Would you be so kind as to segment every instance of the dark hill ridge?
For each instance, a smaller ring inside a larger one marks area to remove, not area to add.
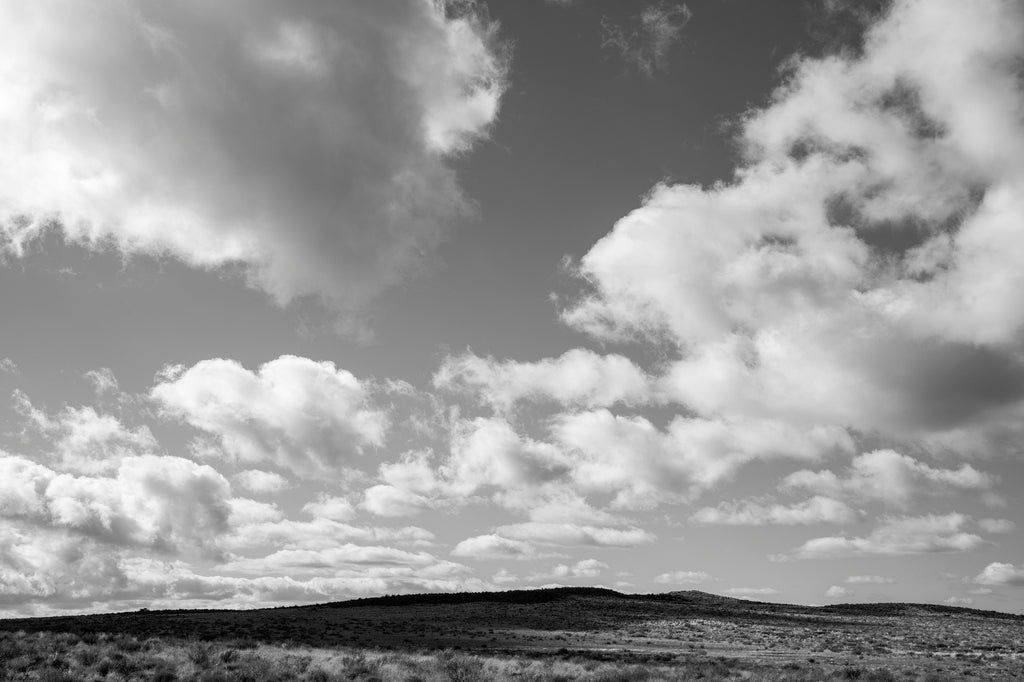
[[[593,587],[558,587],[548,588],[491,592],[433,593],[388,595],[303,606],[294,608],[351,608],[369,606],[404,606],[430,604],[436,605],[449,604],[463,604],[485,602],[499,602],[513,604],[535,604],[552,602],[574,597],[592,597],[627,598],[629,596],[610,589]]]
[[[785,631],[841,629],[854,625],[876,629],[891,625],[952,620],[961,623],[1006,624],[1024,632],[1024,615],[931,604],[844,604],[825,606],[806,606],[743,600],[691,590],[658,594],[626,594],[602,588],[564,587],[536,590],[390,595],[310,605],[246,610],[150,610],[30,619],[0,620],[0,630],[92,632],[125,632],[140,636],[198,637],[203,639],[244,638],[314,644],[406,647],[457,646],[468,648],[527,648],[626,644],[632,640],[671,642],[703,628],[721,631],[754,627],[771,629],[775,637],[785,639]]]
[[[379,607],[396,607],[418,605],[454,605],[492,602],[510,604],[543,604],[574,598],[585,598],[617,600],[633,600],[691,605],[695,609],[728,612],[772,613],[805,613],[809,614],[840,613],[850,615],[891,616],[926,613],[943,614],[974,613],[988,617],[1024,620],[1024,615],[926,603],[851,603],[822,606],[806,606],[741,599],[694,590],[689,590],[647,594],[626,594],[608,588],[590,587],[557,587],[490,592],[428,593],[388,595],[293,607],[276,607],[305,609]]]

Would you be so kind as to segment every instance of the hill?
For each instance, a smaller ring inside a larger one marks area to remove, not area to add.
[[[473,593],[392,595],[312,605],[253,610],[171,610],[0,620],[0,632],[64,632],[82,636],[119,632],[136,638],[195,639],[249,647],[257,643],[292,646],[365,648],[412,651],[448,649],[490,655],[521,656],[571,656],[599,660],[667,663],[697,658],[768,662],[777,665],[813,662],[831,666],[858,665],[898,665],[920,670],[922,665],[941,665],[974,670],[1024,670],[1024,616],[929,604],[850,604],[816,607],[748,601],[693,591],[629,595],[604,588],[568,588]]]

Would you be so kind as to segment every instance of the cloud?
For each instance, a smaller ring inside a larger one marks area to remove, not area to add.
[[[282,356],[261,366],[253,373],[234,361],[219,359],[202,361],[190,368],[171,368],[151,391],[151,397],[169,414],[214,437],[225,455],[240,462],[256,464],[269,462],[288,469],[301,476],[311,476],[348,467],[368,449],[382,445],[388,423],[388,414],[372,405],[369,385],[330,362],[318,362],[294,356]]]
[[[677,4],[661,1],[646,5],[629,25],[620,25],[613,22],[606,17],[602,18],[602,46],[617,52],[626,63],[648,77],[666,68],[666,59],[671,49],[680,39],[682,30],[692,18],[692,11],[684,4]]]
[[[437,559],[427,552],[411,552],[384,546],[369,546],[350,544],[344,544],[339,546],[320,549],[284,549],[276,551],[266,556],[253,559],[238,559],[224,565],[225,570],[234,571],[277,574],[276,573],[314,572],[321,571],[332,573],[340,568],[352,567],[377,566],[388,567],[392,566],[411,567],[422,570],[437,564]]]
[[[1010,520],[1004,519],[995,519],[987,518],[978,520],[978,524],[981,529],[989,533],[995,534],[1010,533],[1016,528],[1016,524]]]
[[[997,586],[1024,586],[1024,566],[1017,567],[1009,563],[993,562],[986,566],[980,574],[974,578],[974,582],[984,585]]]
[[[891,584],[895,582],[892,578],[875,575],[856,575],[847,577],[844,581],[849,584]]]
[[[14,395],[16,410],[25,421],[32,431],[44,438],[45,442],[41,447],[47,449],[56,466],[63,470],[87,474],[95,474],[115,470],[123,458],[134,455],[151,453],[160,449],[150,429],[146,425],[130,428],[114,415],[100,413],[92,406],[72,407],[68,406],[55,415],[51,415],[34,406],[24,393],[16,391]]]
[[[782,489],[811,491],[819,494],[847,498],[858,502],[877,501],[900,508],[906,508],[914,497],[927,493],[938,493],[958,491],[987,491],[994,485],[994,478],[965,463],[958,469],[938,469],[891,450],[879,450],[856,456],[844,476],[840,477],[829,471],[798,471],[786,477],[781,485]]]
[[[435,500],[389,485],[374,485],[364,491],[364,498],[360,506],[375,515],[387,517],[413,516],[435,505]]]
[[[646,418],[618,416],[606,410],[560,415],[554,419],[552,429],[555,440],[572,455],[570,475],[579,490],[589,493],[613,493],[612,506],[626,509],[652,507],[659,503],[685,501],[731,477],[739,467],[750,461],[789,458],[816,460],[832,453],[845,451],[853,447],[849,437],[841,428],[813,428],[806,430],[780,422],[764,421],[734,421],[675,417],[663,433]]]
[[[619,416],[606,409],[556,414],[547,420],[549,434],[543,441],[523,436],[507,418],[499,416],[456,420],[451,423],[448,455],[437,459],[431,450],[415,450],[379,467],[379,482],[365,491],[362,507],[381,516],[403,516],[440,506],[461,506],[474,497],[484,497],[509,510],[529,513],[535,521],[576,522],[576,526],[622,525],[612,511],[649,509],[660,504],[685,502],[731,477],[742,464],[757,459],[795,458],[810,461],[852,449],[852,441],[842,428],[795,428],[783,423],[764,421],[721,421],[675,417],[664,431],[641,416]]]
[[[417,546],[425,546],[433,543],[434,535],[425,529],[413,526],[397,528],[365,526],[356,526],[334,519],[319,516],[310,521],[281,518],[260,519],[256,518],[232,527],[231,532],[221,541],[224,546],[238,551],[265,548],[318,551],[356,542],[378,544],[390,543]]]
[[[853,509],[844,503],[827,497],[815,496],[803,502],[788,506],[780,504],[765,505],[752,501],[724,502],[715,507],[706,507],[699,510],[691,516],[691,520],[697,523],[713,525],[734,525],[757,526],[773,524],[782,525],[804,525],[822,523],[849,523],[856,520],[857,516]]]
[[[529,522],[499,526],[495,531],[499,536],[540,544],[567,546],[632,547],[652,543],[655,539],[654,534],[639,528],[616,528],[585,526],[567,523],[550,523]]]
[[[726,589],[726,594],[742,598],[749,597],[770,596],[779,594],[778,590],[771,588],[759,588],[737,587]]]
[[[698,571],[677,571],[673,572],[663,573],[654,578],[654,582],[665,584],[700,584],[709,581],[711,578],[707,573]]]
[[[344,498],[321,495],[316,502],[310,502],[303,506],[303,511],[318,519],[329,519],[335,521],[347,521],[354,517],[356,512],[353,504],[348,500]]]
[[[382,483],[366,490],[362,506],[372,512],[384,516],[410,515],[432,507],[465,504],[471,497],[486,494],[502,506],[522,510],[532,507],[542,499],[546,486],[564,481],[568,465],[566,456],[554,445],[522,437],[505,418],[493,417],[454,421],[449,428],[449,453],[438,462],[429,449],[407,452],[397,461],[380,465],[379,472]]]
[[[459,542],[451,552],[453,556],[483,560],[530,559],[536,557],[536,550],[531,543],[502,537],[496,534],[488,534],[468,538]]]
[[[94,609],[98,599],[114,610],[130,610],[145,606],[152,608],[208,608],[213,602],[221,607],[247,608],[324,601],[386,593],[482,590],[491,585],[466,575],[465,566],[425,555],[380,547],[338,549],[321,554],[284,552],[259,559],[240,560],[237,567],[244,574],[216,575],[195,572],[191,566],[179,560],[135,555],[82,538],[69,538],[53,531],[28,530],[6,525],[0,528],[0,610],[5,616],[48,615]]]
[[[971,551],[982,546],[985,542],[981,537],[963,530],[969,519],[962,514],[952,513],[945,515],[932,515],[887,518],[866,537],[847,537],[837,536],[816,538],[808,541],[791,554],[791,558],[808,559],[818,559],[873,555],[900,555]],[[779,556],[774,558],[783,559],[787,557]]]
[[[508,361],[500,362],[491,357],[483,358],[470,353],[446,358],[433,377],[434,387],[469,395],[488,404],[495,410],[508,413],[519,401],[548,401],[564,406],[592,408],[609,407],[618,403],[633,406],[641,405],[653,399],[650,380],[632,361],[621,355],[599,355],[589,350],[573,349],[559,357],[530,363]]]
[[[252,469],[239,472],[233,476],[233,480],[242,488],[256,494],[271,494],[280,492],[290,486],[289,482],[282,475],[272,472]]]
[[[218,537],[227,531],[230,512],[230,487],[226,479],[210,467],[175,457],[147,455],[122,458],[114,476],[77,476],[58,472],[21,457],[0,455],[0,514],[5,518],[45,529],[58,530],[117,546],[150,548],[165,553],[194,550],[206,555],[219,555]]]
[[[232,527],[262,523],[271,523],[279,521],[283,518],[282,512],[276,505],[245,498],[233,498],[228,501],[230,512],[228,524]]]
[[[119,393],[119,385],[115,376],[109,368],[104,367],[95,370],[91,370],[85,373],[84,377],[92,384],[97,395],[103,395],[109,393]]]
[[[598,576],[609,568],[607,563],[594,559],[583,559],[571,565],[565,564],[556,565],[551,572],[551,577],[556,578],[594,578]]]
[[[514,500],[514,494],[528,492],[546,483],[558,480],[564,476],[569,466],[564,455],[557,447],[520,436],[506,420],[499,418],[480,418],[458,423],[453,428],[450,458],[440,467],[440,473],[453,493],[470,495],[484,488],[497,488],[499,496],[505,497],[506,502],[513,505],[526,503],[526,499]]]
[[[730,181],[708,186],[661,184],[572,267],[586,290],[561,316],[571,326],[600,339],[665,344],[677,355],[662,382],[662,393],[702,418],[773,420],[793,425],[839,426],[959,452],[995,452],[999,440],[1017,437],[1024,396],[1024,366],[1017,360],[1024,315],[1018,301],[1024,262],[1024,241],[1014,226],[1024,221],[1024,129],[1018,115],[1024,103],[1017,65],[1024,54],[1024,10],[1018,4],[989,0],[976,7],[950,0],[924,3],[899,0],[866,34],[864,50],[790,61],[784,82],[765,107],[750,112],[739,122],[744,161]]]
[[[969,607],[974,604],[973,598],[952,596],[947,598],[944,602],[945,604],[954,606]]]
[[[841,586],[832,585],[826,590],[825,595],[827,597],[836,599],[841,598],[850,598],[854,593],[850,590]]]
[[[389,3],[322,0],[221,4],[215,11],[199,0],[152,6],[111,5],[97,0],[48,0],[30,5],[5,4],[0,19],[0,39],[6,47],[0,65],[5,97],[0,123],[8,133],[0,142],[0,238],[5,251],[19,255],[56,218],[66,239],[99,248],[111,242],[124,252],[174,256],[196,267],[242,266],[248,281],[282,303],[311,294],[342,310],[357,307],[413,272],[467,206],[448,162],[485,136],[498,111],[509,60],[492,24],[473,4],[411,0]]]

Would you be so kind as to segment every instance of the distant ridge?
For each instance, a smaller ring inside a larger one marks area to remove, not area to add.
[[[574,597],[605,597],[625,599],[634,597],[607,588],[589,587],[556,587],[532,589],[485,592],[431,593],[388,595],[355,599],[304,606],[297,608],[352,608],[372,606],[394,606],[460,604],[483,602],[495,602],[515,604],[534,604],[552,602]]]
[[[386,595],[320,603],[248,609],[145,609],[133,611],[0,619],[0,630],[10,629],[11,624],[69,623],[119,618],[141,619],[165,616],[186,616],[190,614],[244,614],[301,612],[325,610],[469,605],[489,603],[507,605],[528,605],[551,604],[570,600],[608,603],[609,607],[643,611],[660,606],[685,609],[688,614],[735,618],[769,618],[791,616],[879,616],[894,617],[918,615],[972,614],[983,617],[1024,621],[1024,615],[966,607],[924,603],[884,602],[876,603],[852,603],[812,606],[760,601],[715,594],[697,590],[680,590],[661,593],[630,594],[603,587],[563,586],[559,587],[497,591],[463,592],[442,592]]]

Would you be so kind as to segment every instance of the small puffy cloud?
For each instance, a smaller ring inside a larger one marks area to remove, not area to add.
[[[99,414],[93,407],[65,408],[53,425],[60,435],[55,445],[61,464],[64,468],[85,473],[94,473],[115,468],[123,457],[138,453],[152,452],[160,448],[148,427],[142,426],[132,429],[127,427],[114,416]]]
[[[703,583],[709,581],[711,578],[707,573],[699,571],[675,571],[658,575],[654,579],[655,582],[665,584],[681,584],[694,585]]]
[[[1016,529],[1016,524],[1008,519],[1000,519],[986,518],[978,521],[978,524],[981,529],[989,533],[998,534],[1009,533]]]
[[[435,503],[432,499],[389,485],[376,485],[364,490],[364,498],[360,506],[373,514],[385,517],[391,517],[412,516],[432,507]]]
[[[891,578],[883,576],[873,575],[857,575],[847,577],[843,582],[850,584],[893,584],[895,581]]]
[[[974,582],[984,585],[995,586],[1024,586],[1024,566],[1015,566],[1009,563],[994,562],[986,566],[982,572],[974,578]]]
[[[858,518],[854,510],[844,503],[824,496],[816,496],[803,502],[791,505],[773,504],[767,505],[752,501],[724,502],[715,507],[706,507],[699,510],[691,516],[691,520],[697,523],[712,525],[741,525],[750,526],[773,525],[807,525],[821,523],[850,523]]]
[[[468,538],[458,543],[451,552],[453,556],[482,560],[529,559],[536,557],[536,550],[530,543],[519,540],[506,538],[496,534],[488,534]]]
[[[248,491],[257,494],[271,494],[280,492],[288,488],[290,484],[287,479],[277,473],[254,469],[240,471],[232,477],[236,484]]]
[[[111,393],[117,393],[119,390],[119,385],[115,376],[109,368],[104,367],[86,372],[84,376],[92,385],[97,395],[103,395]]]
[[[314,502],[307,503],[303,507],[303,511],[318,519],[327,519],[335,521],[349,521],[355,514],[355,507],[350,501],[344,498],[322,495]]]
[[[243,266],[248,281],[282,303],[311,294],[338,308],[355,308],[415,270],[467,206],[448,161],[484,137],[498,114],[508,61],[496,29],[473,4],[407,0],[385,3],[326,0],[211,6],[194,0],[167,5],[111,6],[98,0],[48,0],[30,5],[4,5],[0,11],[1,75],[5,96],[0,123],[9,133],[0,142],[0,249],[17,255],[56,218],[68,240],[97,247],[112,242],[124,252],[174,256],[196,267]]]
[[[522,437],[505,418],[495,417],[456,421],[450,427],[449,453],[438,461],[430,450],[407,452],[398,461],[382,464],[379,469],[380,483],[365,490],[362,507],[380,516],[398,516],[411,515],[435,506],[463,504],[473,496],[491,495],[496,502],[512,508],[529,508],[542,488],[565,478],[568,463],[564,454],[556,446]]]
[[[947,598],[944,602],[945,604],[953,606],[969,607],[973,605],[974,601],[972,598],[966,597],[962,597],[952,596]]]
[[[826,597],[834,599],[848,598],[854,595],[853,591],[850,590],[841,586],[833,585],[828,588],[825,593]]]
[[[34,406],[25,394],[15,391],[16,409],[32,430],[46,440],[46,446],[59,468],[76,473],[93,474],[115,470],[123,458],[134,455],[152,453],[160,449],[149,428],[144,425],[133,428],[126,425],[115,415],[99,413],[93,406],[66,407],[58,413],[51,415]]]
[[[565,456],[557,447],[520,436],[508,421],[498,418],[479,418],[457,424],[453,430],[450,458],[440,467],[441,476],[453,492],[463,495],[474,494],[482,489],[495,488],[502,494],[529,490],[564,477],[568,464]]]
[[[621,547],[633,547],[653,542],[657,538],[648,531],[638,528],[622,528],[583,526],[566,523],[551,523],[528,522],[501,526],[496,529],[496,533],[503,537],[540,544],[564,546]]]
[[[878,501],[901,508],[907,507],[914,498],[922,494],[964,491],[988,491],[994,484],[994,478],[966,463],[957,469],[945,469],[935,468],[892,450],[880,450],[855,456],[847,472],[838,476],[830,471],[798,471],[786,477],[781,487],[788,490],[805,490],[823,495],[848,498],[857,502]]]
[[[10,357],[0,358],[0,373],[15,374],[19,371],[16,363]]]
[[[201,361],[189,369],[171,368],[151,391],[151,396],[169,416],[178,418],[213,437],[226,455],[241,462],[252,463],[270,462],[306,477],[350,467],[356,458],[368,449],[382,445],[388,424],[387,413],[373,404],[369,385],[330,362],[319,362],[295,356],[282,356],[251,371],[234,361],[221,359]]]
[[[585,559],[572,564],[560,564],[554,567],[551,572],[551,577],[556,578],[594,578],[600,575],[609,568],[607,563],[594,559]]]
[[[602,21],[602,46],[616,52],[628,65],[649,77],[666,68],[666,59],[673,46],[680,40],[682,31],[693,15],[685,4],[673,4],[662,0],[644,6],[638,15],[626,24],[617,24],[605,17]]]
[[[520,579],[517,575],[513,574],[506,569],[500,569],[491,577],[491,581],[497,584],[507,584],[519,582]]]
[[[467,394],[502,412],[510,411],[519,401],[546,401],[569,407],[609,407],[615,404],[640,405],[653,400],[651,380],[632,361],[621,355],[600,355],[586,349],[573,349],[557,358],[532,362],[498,361],[491,357],[483,358],[470,353],[446,358],[433,377],[434,387]]]
[[[815,538],[806,542],[792,554],[791,558],[818,559],[870,555],[897,555],[971,551],[983,545],[984,541],[980,536],[962,530],[970,519],[958,512],[945,515],[933,515],[887,518],[866,537],[847,537],[839,536]]]
[[[230,510],[229,523],[231,527],[261,523],[271,523],[279,521],[283,518],[282,512],[276,505],[245,498],[233,498],[228,501]]]

